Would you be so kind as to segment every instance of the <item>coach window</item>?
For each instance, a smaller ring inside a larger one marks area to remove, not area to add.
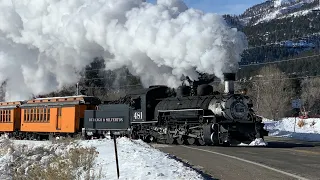
[[[31,109],[29,109],[28,112],[28,121],[31,122],[32,120],[32,114],[33,110]]]
[[[2,122],[5,122],[5,115],[4,117],[5,113],[5,110],[1,110],[1,114]]]
[[[4,114],[4,110],[1,110],[1,122],[5,122]]]
[[[11,120],[11,110],[7,110],[7,122],[10,122]]]
[[[4,109],[2,112],[2,121],[5,122],[6,120],[6,115],[5,117],[6,114]]]
[[[26,112],[27,112],[25,108],[23,111],[24,118],[24,122],[26,122],[27,118],[26,120]]]
[[[38,122],[42,122],[42,120],[40,116],[41,114],[41,108],[38,108],[37,112],[37,116]]]
[[[44,112],[44,121],[48,122],[47,121],[47,109],[45,107]]]
[[[31,110],[29,109],[27,109],[27,122],[30,122],[30,114]]]
[[[6,119],[5,117],[6,121],[7,123],[9,119],[9,118],[8,114],[9,116],[9,110],[6,110]]]
[[[2,112],[1,116],[2,118],[2,122],[5,122],[5,110],[0,111]]]
[[[42,122],[44,121],[43,116],[43,108],[42,108],[40,109],[39,110],[39,115],[40,113],[39,117],[41,123]]]
[[[39,109],[37,107],[35,110],[36,120],[36,122],[39,122]]]
[[[4,110],[4,122],[7,122],[7,110]]]
[[[1,113],[2,121],[3,122],[5,122],[5,110],[2,110],[2,115]]]
[[[33,119],[33,115],[34,109],[30,109],[30,121],[33,121],[34,117]]]
[[[35,109],[31,109],[31,121],[34,122],[35,120],[36,114],[35,113]]]
[[[5,120],[5,110],[2,110],[2,122],[5,122],[6,118]]]
[[[1,110],[1,122],[4,122],[4,110]]]
[[[8,118],[7,119],[7,114],[8,110],[4,110],[4,122],[7,122]]]
[[[37,119],[37,109],[35,108],[33,112],[33,121],[35,121],[36,123]]]
[[[11,110],[8,110],[8,122],[11,122]]]
[[[36,109],[37,108],[33,109],[33,120],[35,123],[37,119],[36,118],[37,113]]]
[[[25,109],[25,114],[26,118],[25,116],[26,122],[28,122],[28,109]]]
[[[32,116],[32,111],[33,113],[32,109],[29,109],[28,112],[28,121],[31,122]]]
[[[0,122],[2,122],[2,110],[0,110]]]
[[[4,110],[4,116],[3,114],[4,118],[4,122],[7,122],[7,110]]]
[[[34,122],[35,120],[35,109],[31,109],[31,121]]]
[[[26,121],[29,122],[30,121],[29,117],[30,119],[29,115],[30,117],[30,109],[26,109]]]

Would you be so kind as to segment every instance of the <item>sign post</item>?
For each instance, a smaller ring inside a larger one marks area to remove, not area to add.
[[[302,102],[301,103],[301,99],[294,99],[296,100],[292,100],[292,107],[294,111],[294,118],[295,116],[294,125],[294,131],[295,133],[296,121],[296,117],[300,116],[299,115],[300,110]]]
[[[111,130],[111,137],[113,137],[114,141],[115,154],[116,162],[117,174],[118,180],[120,175],[119,173],[119,169],[118,158],[117,150],[116,137],[115,132],[114,134]]]

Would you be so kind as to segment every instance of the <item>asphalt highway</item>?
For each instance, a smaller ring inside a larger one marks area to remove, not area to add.
[[[205,179],[242,180],[283,180],[300,179],[304,180],[308,179],[313,180],[320,180],[320,142],[307,142],[285,138],[266,137],[264,141],[268,142],[268,147],[251,147],[247,146],[227,147],[203,146],[187,146],[152,144],[153,147],[157,148],[198,171],[203,175]]]

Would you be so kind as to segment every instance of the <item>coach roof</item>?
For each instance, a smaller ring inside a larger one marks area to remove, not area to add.
[[[7,108],[5,109],[10,108],[16,108],[20,106],[24,103],[26,102],[24,101],[15,101],[13,102],[0,102],[0,109]]]
[[[22,107],[35,106],[51,106],[69,105],[86,104],[90,104],[97,105],[101,103],[100,99],[96,97],[92,96],[67,96],[65,97],[56,97],[42,98],[38,98],[31,100],[27,101],[27,103],[22,105]]]

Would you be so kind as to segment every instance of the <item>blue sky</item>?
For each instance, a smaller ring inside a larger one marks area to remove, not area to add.
[[[183,0],[187,5],[188,7],[192,8],[199,9],[205,12],[209,12],[221,14],[240,14],[253,5],[266,1],[267,0]],[[155,0],[148,0],[146,1],[154,3],[157,1]]]

